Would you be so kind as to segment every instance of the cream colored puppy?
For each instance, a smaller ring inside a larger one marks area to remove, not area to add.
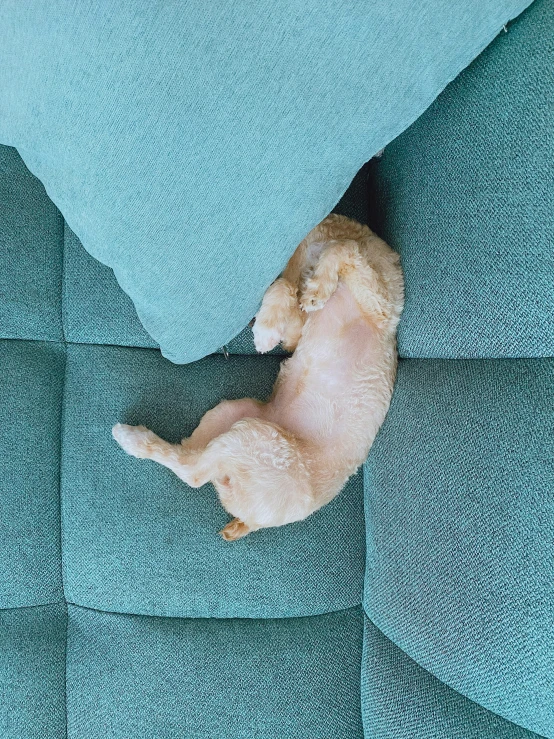
[[[229,541],[261,528],[279,526],[306,518],[334,498],[365,459],[389,407],[397,367],[396,329],[403,306],[403,279],[398,255],[365,226],[338,215],[330,215],[305,238],[290,260],[282,276],[266,292],[253,329],[256,349],[265,353],[280,343],[294,354],[282,363],[271,399],[265,404],[252,399],[224,401],[205,414],[194,433],[179,444],[168,444],[146,428],[117,424],[112,433],[124,450],[137,457],[151,459],[167,467],[193,488],[212,481],[224,508],[234,517],[220,533]]]

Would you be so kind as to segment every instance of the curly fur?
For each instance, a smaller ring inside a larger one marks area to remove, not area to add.
[[[396,329],[403,306],[403,279],[398,255],[366,227],[340,215],[330,215],[307,236],[292,256],[283,274],[266,292],[253,328],[256,350],[265,353],[280,343],[294,354],[282,363],[271,399],[265,404],[251,399],[224,401],[206,414],[192,436],[173,446],[145,428],[117,424],[112,431],[115,438],[129,454],[165,465],[193,488],[212,481],[224,507],[234,518],[221,532],[225,540],[237,539],[257,529],[278,526],[305,518],[334,498],[365,459],[389,407],[397,367]]]

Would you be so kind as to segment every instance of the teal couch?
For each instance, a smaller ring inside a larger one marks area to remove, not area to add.
[[[400,252],[406,277],[406,307],[399,333],[400,367],[391,409],[365,466],[333,503],[305,521],[228,544],[216,535],[227,519],[211,486],[192,491],[162,467],[128,458],[110,438],[114,422],[144,423],[172,441],[190,433],[204,412],[222,398],[269,395],[281,356],[255,356],[249,328],[216,355],[179,367],[163,358],[110,271],[88,255],[13,148],[0,147],[1,474],[0,483],[0,736],[4,739],[421,739],[529,739],[554,736],[554,157],[553,4],[537,0],[410,128],[360,171],[336,210],[369,223]]]

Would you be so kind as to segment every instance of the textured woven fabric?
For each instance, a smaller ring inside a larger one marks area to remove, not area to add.
[[[116,421],[144,424],[173,442],[191,433],[203,414],[221,399],[250,395],[263,399],[269,394],[280,363],[278,357],[214,356],[184,367],[175,366],[154,350],[72,345],[68,347],[68,362],[65,386],[64,439],[62,469],[62,512],[66,597],[77,604],[106,610],[169,616],[256,617],[301,616],[346,608],[361,603],[364,560],[364,529],[362,475],[352,478],[345,491],[319,514],[282,529],[265,529],[230,546],[217,535],[229,519],[211,485],[198,490],[190,489],[166,468],[148,461],[141,462],[125,454],[111,438],[111,428]]]
[[[20,341],[0,341],[0,456],[1,462],[0,491],[0,609],[48,603],[62,598],[59,506],[59,465],[62,389],[64,373],[64,351],[58,344]]]
[[[142,326],[130,299],[120,288],[112,270],[89,255],[66,224],[64,230],[63,263],[63,327],[66,340],[75,343],[107,344],[155,348],[156,344]],[[344,196],[333,210],[366,224],[368,217],[368,180],[369,168],[366,164],[357,174]],[[218,353],[245,354],[256,354],[252,332],[248,326],[223,347],[218,349]],[[18,158],[13,149],[0,146],[0,155],[8,151],[11,159]],[[276,347],[269,354],[281,356],[285,353],[281,347]],[[27,178],[35,180],[27,173]],[[20,161],[18,172],[22,167]]]
[[[113,268],[123,289],[133,298],[142,322],[168,358],[180,363],[194,360],[225,345],[251,319],[267,286],[277,276],[302,237],[330,211],[362,164],[415,120],[442,90],[500,31],[504,23],[525,9],[530,0],[425,0],[421,2],[379,0],[349,3],[287,0],[279,3],[207,3],[203,0],[157,3],[147,1],[83,4],[68,0],[5,0],[0,8],[0,142],[17,147],[30,169],[45,183],[48,193],[90,253]]]
[[[69,227],[65,225],[63,247],[64,262],[63,277],[63,321],[65,340],[75,343],[110,344],[125,346],[148,347],[156,347],[156,343],[145,330],[139,320],[132,302],[119,286],[112,270],[89,255]]]
[[[518,360],[406,360],[401,363],[391,408],[365,466],[367,553],[365,604],[369,617],[399,647],[444,682],[485,707],[540,734],[554,736],[554,557],[554,359]]]
[[[317,737],[361,738],[360,675],[363,619],[360,606],[365,555],[362,474],[319,515],[285,529],[261,531],[230,546],[216,534],[228,519],[212,487],[193,491],[160,466],[131,459],[112,441],[111,426],[118,420],[145,422],[171,440],[191,432],[203,412],[223,398],[249,394],[262,398],[269,394],[281,358],[215,355],[185,368],[171,364],[156,349],[106,345],[151,342],[108,268],[94,263],[56,213],[42,188],[27,171],[15,151],[0,147],[0,160],[11,178],[0,211],[10,222],[0,224],[7,248],[0,254],[10,278],[0,292],[0,336],[17,334],[19,323],[9,320],[13,306],[22,305],[23,335],[44,330],[51,341],[7,339],[0,340],[0,460],[0,734],[3,739],[91,739],[97,736],[148,739]],[[66,684],[66,601],[72,602],[69,613]],[[237,341],[248,352],[250,328]],[[125,616],[107,611],[139,612],[150,616]],[[9,234],[17,232],[16,215],[22,232],[19,242]],[[46,241],[44,226],[58,224]]]
[[[61,316],[59,308],[62,274],[61,252],[57,249],[63,227],[63,219],[53,204],[45,195],[44,188],[22,164],[20,157],[13,148],[1,146],[0,151],[0,253],[2,257],[2,268],[0,272],[0,338],[62,340]]]
[[[66,607],[64,603],[35,607],[0,610],[0,734],[3,739],[66,739],[65,667],[66,663]]]
[[[99,344],[153,348],[158,346],[141,324],[131,299],[121,290],[112,269],[99,262],[88,254],[70,228],[65,224],[64,233],[64,248],[63,280],[64,296],[63,326],[66,340],[74,343]],[[239,354],[255,354],[252,331],[247,327],[224,347],[226,352]],[[278,348],[271,351],[271,355],[282,355],[283,351]],[[16,151],[7,147],[0,147],[5,151]],[[223,353],[223,346],[217,352]]]
[[[363,656],[360,600],[365,549],[360,476],[330,505],[306,521],[226,545],[215,534],[227,519],[211,489],[190,490],[160,466],[126,457],[109,436],[114,421],[144,422],[172,440],[191,430],[204,410],[224,396],[268,393],[280,358],[232,355],[253,353],[249,329],[228,345],[231,357],[213,356],[188,367],[176,367],[161,357],[150,340],[111,272],[88,256],[13,150],[0,149],[0,168],[9,181],[0,183],[0,339],[0,413],[0,734],[3,739],[195,739],[289,739],[355,739],[362,736],[362,706],[366,739],[531,739],[554,736],[552,706],[554,663],[552,569],[554,462],[553,436],[554,360],[403,361],[389,419],[380,433],[364,475],[367,534],[365,606],[382,631],[366,619]],[[363,221],[375,171],[373,163],[363,168],[337,209]],[[514,300],[522,325],[510,323],[510,340],[517,351],[548,352],[549,333],[529,340],[530,315]],[[531,17],[538,38],[549,27],[548,5],[540,1],[496,45],[510,39],[522,55],[521,30]],[[466,267],[481,283],[489,272],[513,294],[512,273],[494,269],[494,260],[474,260]],[[528,299],[544,312],[544,269],[526,272]],[[407,266],[408,325],[414,325],[415,261],[400,243]],[[527,154],[529,180],[542,175],[535,149],[518,141],[518,151]],[[417,334],[430,346],[436,328],[422,309]],[[502,126],[487,128],[486,146],[495,146],[511,127],[500,117]],[[522,66],[550,50],[548,37],[520,62]],[[475,203],[470,181],[459,197]],[[443,301],[438,279],[427,288]],[[453,313],[460,319],[464,306],[452,300]],[[501,74],[502,67],[482,68],[481,74]],[[112,244],[116,251],[122,243],[114,230]],[[547,216],[537,207],[540,230]]]
[[[166,619],[109,614],[70,607],[68,637],[68,731],[73,739],[174,739],[363,739],[359,693],[363,620],[360,608],[309,618],[272,620]]]
[[[364,643],[362,669],[362,700],[365,735],[368,739],[462,739],[540,739],[538,735],[501,718],[454,691],[425,670],[410,658],[366,619],[364,629]]]
[[[554,355],[554,36],[554,2],[538,0],[441,94],[428,111],[387,149],[372,171],[375,186],[374,221],[379,232],[401,255],[407,285],[405,309],[399,331],[399,350],[404,357],[529,357]]]

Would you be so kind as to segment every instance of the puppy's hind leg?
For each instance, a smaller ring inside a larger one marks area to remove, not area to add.
[[[263,406],[262,402],[249,398],[235,400],[223,400],[216,406],[205,413],[191,436],[182,440],[181,444],[184,449],[197,452],[205,449],[209,442],[229,430],[238,420],[245,418],[256,418],[261,415]]]
[[[211,476],[210,460],[206,458],[206,448],[210,441],[229,430],[236,421],[246,417],[259,417],[263,403],[250,399],[242,399],[233,401],[223,401],[204,415],[198,426],[189,438],[183,439],[180,444],[172,444],[160,438],[152,431],[142,426],[132,426],[124,424],[116,424],[112,430],[113,437],[128,454],[143,459],[150,459],[170,469],[181,479],[192,487],[198,487],[208,482]]]
[[[111,431],[114,438],[127,453],[141,459],[150,459],[167,467],[178,474],[177,469],[183,464],[183,450],[181,444],[170,444],[159,437],[153,432],[143,426],[133,426],[117,423]]]
[[[205,450],[189,450],[182,444],[171,444],[163,440],[151,431],[142,426],[131,426],[123,424],[116,424],[112,430],[113,437],[127,453],[140,459],[149,459],[166,467],[191,487],[199,487],[210,480],[210,473],[209,460],[203,459]]]

